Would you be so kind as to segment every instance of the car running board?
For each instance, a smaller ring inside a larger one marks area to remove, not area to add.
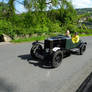
[[[79,48],[74,48],[69,50],[72,52],[78,52],[79,50]]]

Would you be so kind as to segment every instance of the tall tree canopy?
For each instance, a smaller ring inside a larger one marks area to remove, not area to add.
[[[54,9],[52,8],[57,9],[63,7],[65,8],[70,7],[69,1],[65,0],[24,0],[24,6],[30,11],[31,10],[42,11],[50,9]]]
[[[9,0],[8,4],[9,6],[9,13],[10,15],[14,15],[15,14],[15,10],[14,3],[15,0]]]
[[[6,0],[8,1],[9,11],[12,15],[13,14],[15,13],[15,7],[14,2],[18,2],[20,4],[24,5],[26,9],[27,7],[28,11],[44,11],[52,9],[65,8],[71,7],[70,4],[71,3],[67,0],[23,0],[23,3],[17,0]],[[2,0],[2,1],[3,1],[4,0]]]

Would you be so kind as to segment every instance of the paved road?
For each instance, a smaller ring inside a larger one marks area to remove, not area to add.
[[[28,62],[29,56],[29,52],[32,45],[30,44],[32,43],[28,43],[14,44],[4,45],[0,46],[0,92],[76,92],[77,89],[84,80],[92,71],[92,36],[88,37],[85,37],[81,38],[88,42],[87,50],[86,51],[83,56],[77,55],[71,55],[70,57],[64,58],[62,63],[61,63],[60,67],[56,68],[57,69],[52,69],[42,68],[39,66],[39,62],[38,62],[35,60],[29,60]]]

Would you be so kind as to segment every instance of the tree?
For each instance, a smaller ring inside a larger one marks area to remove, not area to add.
[[[15,0],[9,0],[8,4],[9,6],[9,16],[13,16],[15,14],[15,10],[14,3]]]
[[[30,12],[30,10],[37,11],[43,11],[47,9],[48,8],[52,8],[52,9],[56,7],[61,6],[64,2],[64,4],[68,2],[67,0],[24,0],[24,5]]]
[[[7,14],[9,9],[8,4],[4,3],[5,2],[0,2],[0,13],[1,11],[0,15],[2,18],[6,16],[7,18]]]
[[[14,15],[15,14],[15,10],[14,3],[15,0],[7,0],[8,2],[9,3],[4,3],[4,0],[2,0],[2,2],[0,4],[0,10],[2,7],[2,13],[4,13],[6,17],[10,17]]]

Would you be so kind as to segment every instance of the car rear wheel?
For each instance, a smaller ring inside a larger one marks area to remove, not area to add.
[[[63,51],[59,50],[55,52],[54,52],[52,56],[52,62],[51,63],[53,68],[54,68],[58,67],[61,63],[63,58]]]
[[[86,45],[83,45],[80,49],[80,55],[84,55],[83,54],[86,50]]]

